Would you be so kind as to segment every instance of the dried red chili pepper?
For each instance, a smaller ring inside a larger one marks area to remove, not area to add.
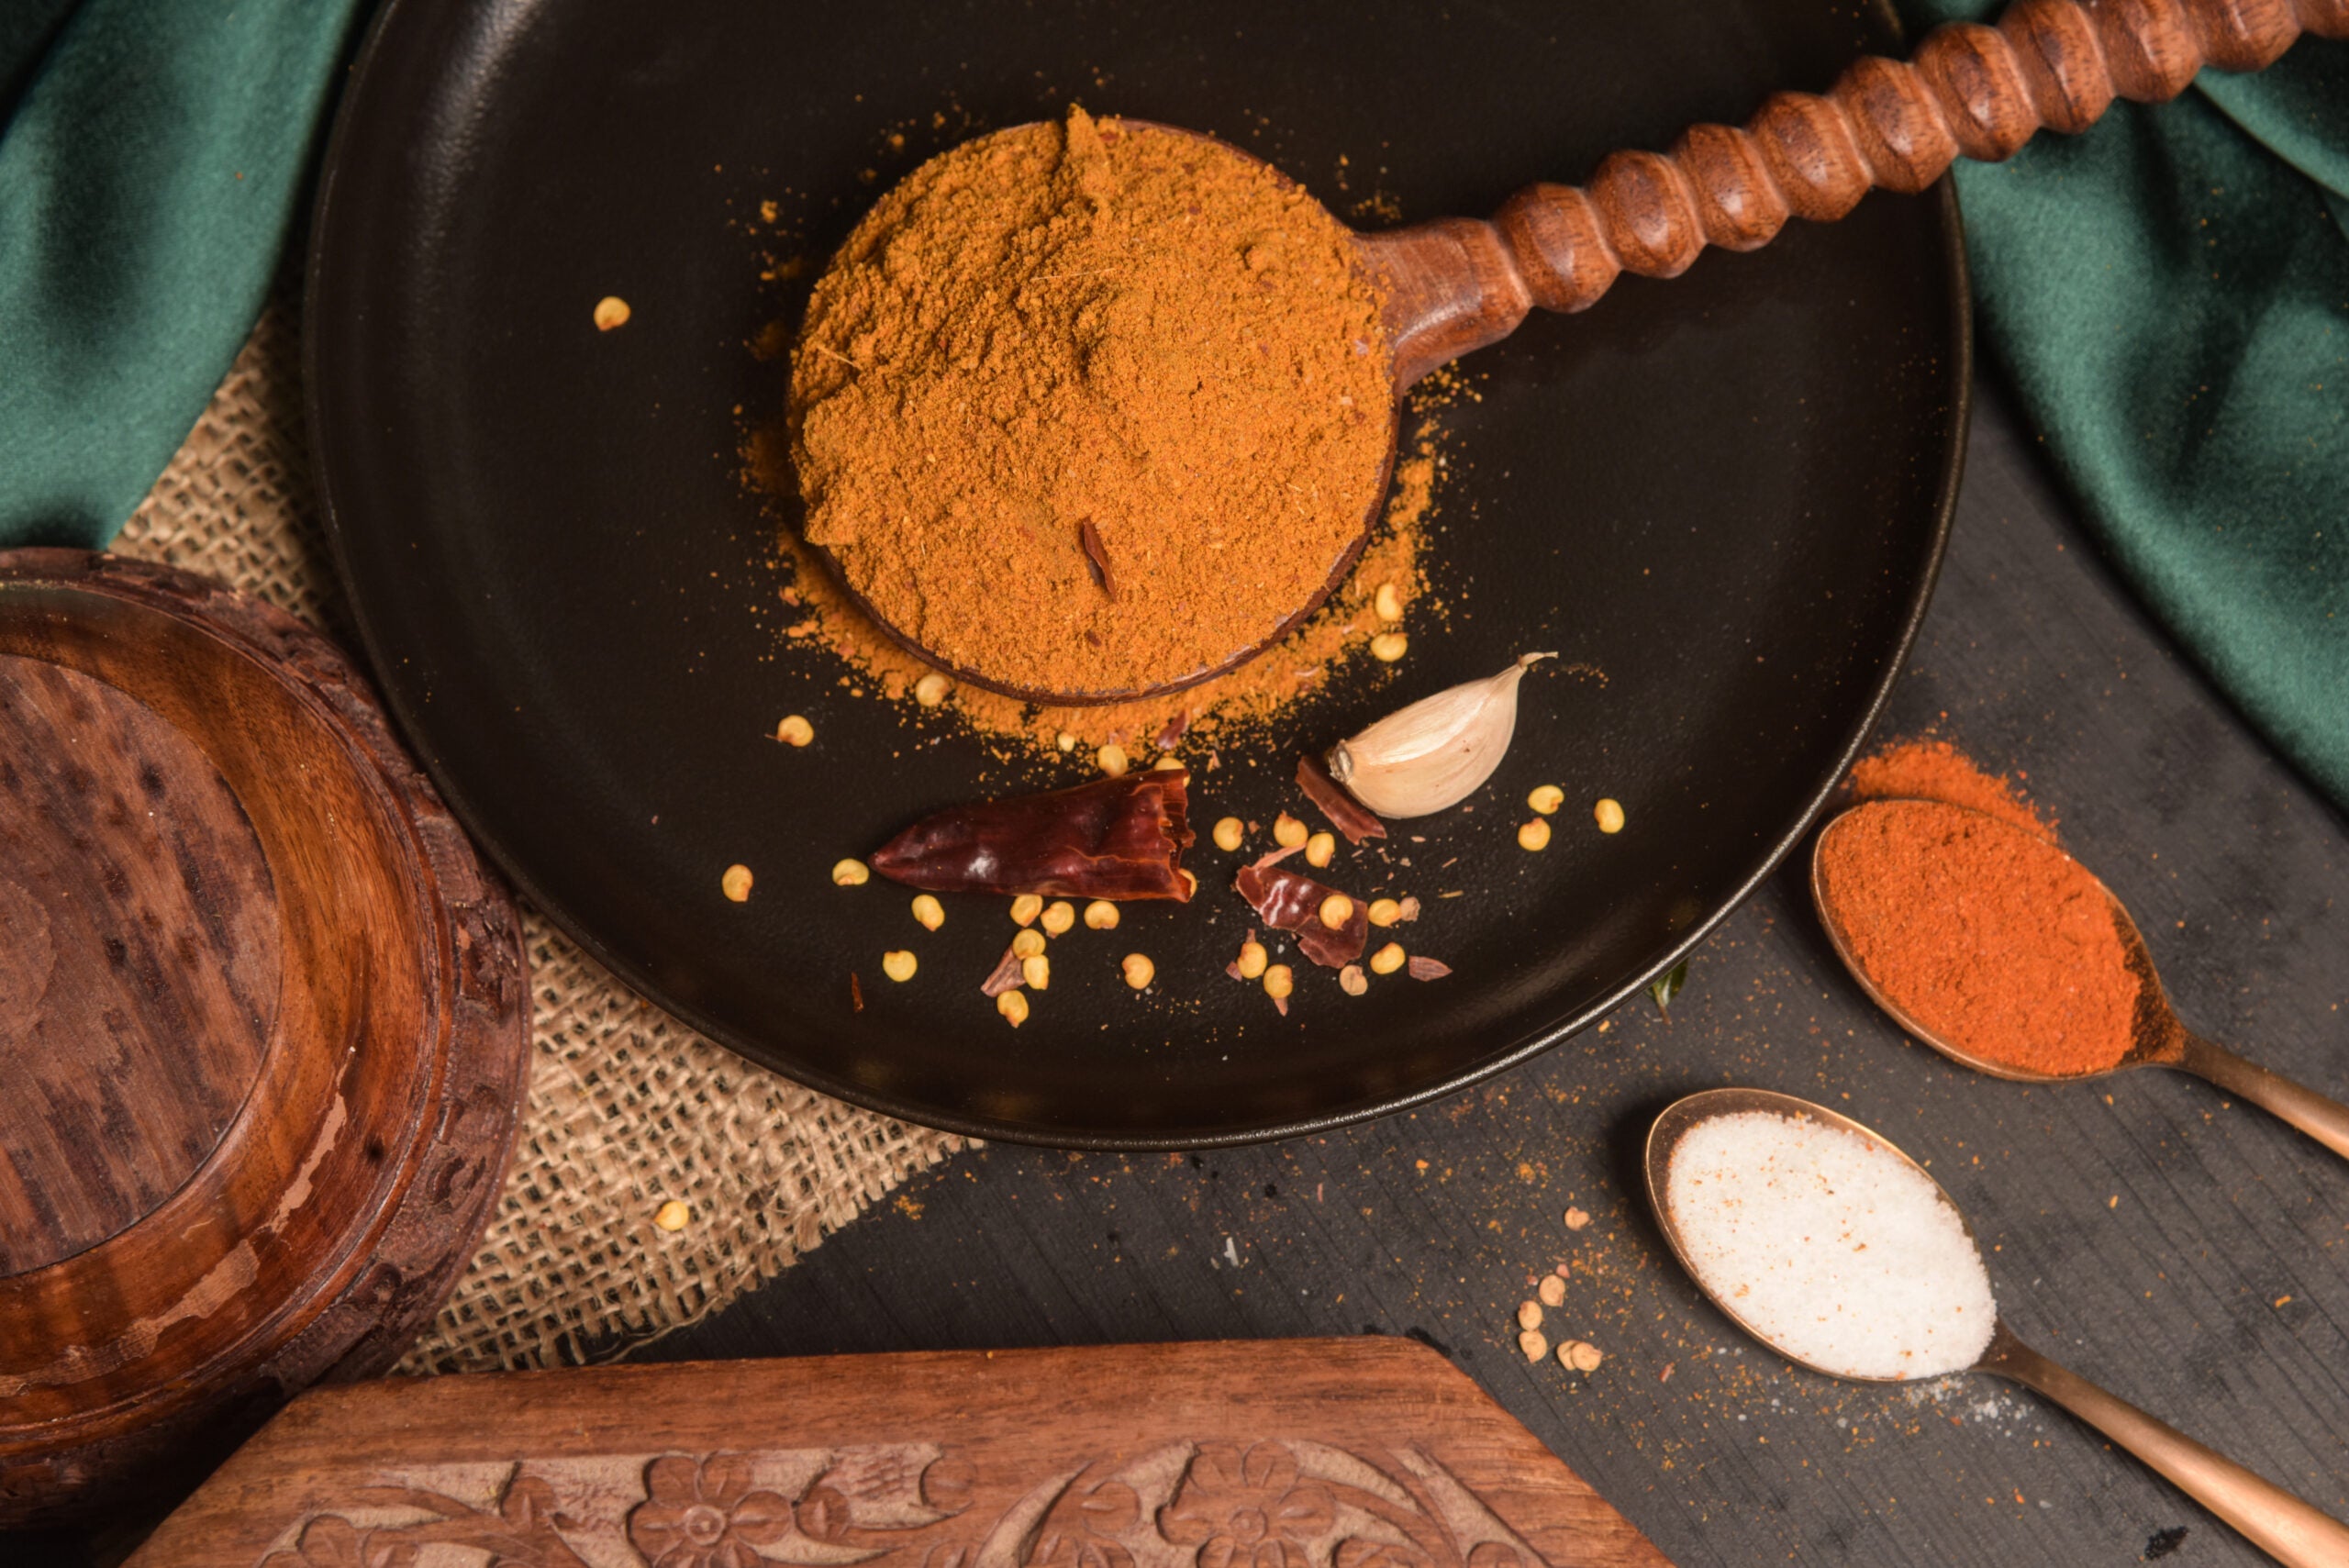
[[[958,806],[934,814],[901,832],[869,858],[872,870],[902,884],[935,892],[963,891],[1056,895],[1106,900],[1189,899],[1193,884],[1181,873],[1180,856],[1195,840],[1187,823],[1187,769],[1153,769],[1048,794]]]
[[[1299,758],[1296,783],[1352,844],[1358,845],[1370,839],[1387,836],[1381,819],[1363,806],[1330,775],[1320,756],[1308,752]]]
[[[1302,952],[1318,964],[1338,969],[1359,959],[1366,944],[1369,925],[1364,902],[1349,898],[1353,909],[1345,925],[1334,929],[1322,925],[1319,913],[1325,900],[1339,891],[1269,862],[1273,856],[1240,870],[1234,885],[1267,925],[1294,933]]]

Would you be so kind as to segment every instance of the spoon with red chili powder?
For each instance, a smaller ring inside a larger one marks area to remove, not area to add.
[[[2165,995],[2142,934],[2118,899],[2087,869],[2050,840],[1992,816],[1932,800],[1889,799],[1865,803],[1840,815],[1819,837],[1812,865],[1812,894],[1829,940],[1865,991],[1912,1036],[1960,1064],[2002,1078],[2035,1083],[2069,1082],[2144,1065],[2179,1069],[2263,1107],[2344,1157],[2349,1157],[2349,1108],[2207,1040],[2185,1027]]]

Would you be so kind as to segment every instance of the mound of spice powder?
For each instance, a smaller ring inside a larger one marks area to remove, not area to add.
[[[2142,981],[2129,966],[2112,901],[2090,873],[2038,832],[1959,806],[1928,800],[1897,799],[1865,803],[1835,820],[1819,842],[1817,867],[1821,899],[1857,965],[1887,1000],[1919,1027],[1972,1056],[2023,1074],[2056,1076],[2101,1071],[2117,1065],[2129,1050]]]
[[[1377,296],[1354,266],[1352,235],[1299,187],[1245,153],[1186,133],[1070,110],[1065,123],[1013,127],[952,149],[907,175],[857,228],[815,291],[794,357],[790,429],[808,541],[829,551],[846,584],[888,622],[952,665],[1016,689],[1076,693],[1138,689],[1189,677],[1269,637],[1328,582],[1381,497],[1394,416]]]

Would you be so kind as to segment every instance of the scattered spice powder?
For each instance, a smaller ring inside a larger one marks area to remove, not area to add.
[[[2111,900],[2092,874],[2051,842],[2041,826],[1929,800],[1894,799],[1865,803],[1839,818],[1820,839],[1817,867],[1823,904],[1828,905],[1857,964],[1882,995],[1919,1027],[1973,1056],[2024,1074],[2059,1077],[2117,1066],[2129,1049],[2142,982],[2129,966]]]
[[[1375,288],[1355,265],[1352,234],[1303,190],[1259,161],[1208,139],[1070,109],[1065,123],[1017,126],[952,148],[918,169],[875,205],[817,287],[794,358],[790,426],[809,541],[829,551],[849,585],[889,622],[947,662],[1019,689],[1068,691],[1143,688],[1190,676],[1266,638],[1326,584],[1377,506],[1392,430],[1388,361]]]

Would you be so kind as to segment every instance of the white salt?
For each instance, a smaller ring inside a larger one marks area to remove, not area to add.
[[[1970,1366],[1987,1347],[1995,1323],[1995,1305],[1986,1268],[1956,1210],[1931,1179],[1874,1140],[1807,1118],[1753,1110],[1703,1120],[1683,1136],[1672,1152],[1664,1203],[1698,1281],[1755,1335],[1794,1359],[1842,1375],[1884,1379],[1930,1378]]]

